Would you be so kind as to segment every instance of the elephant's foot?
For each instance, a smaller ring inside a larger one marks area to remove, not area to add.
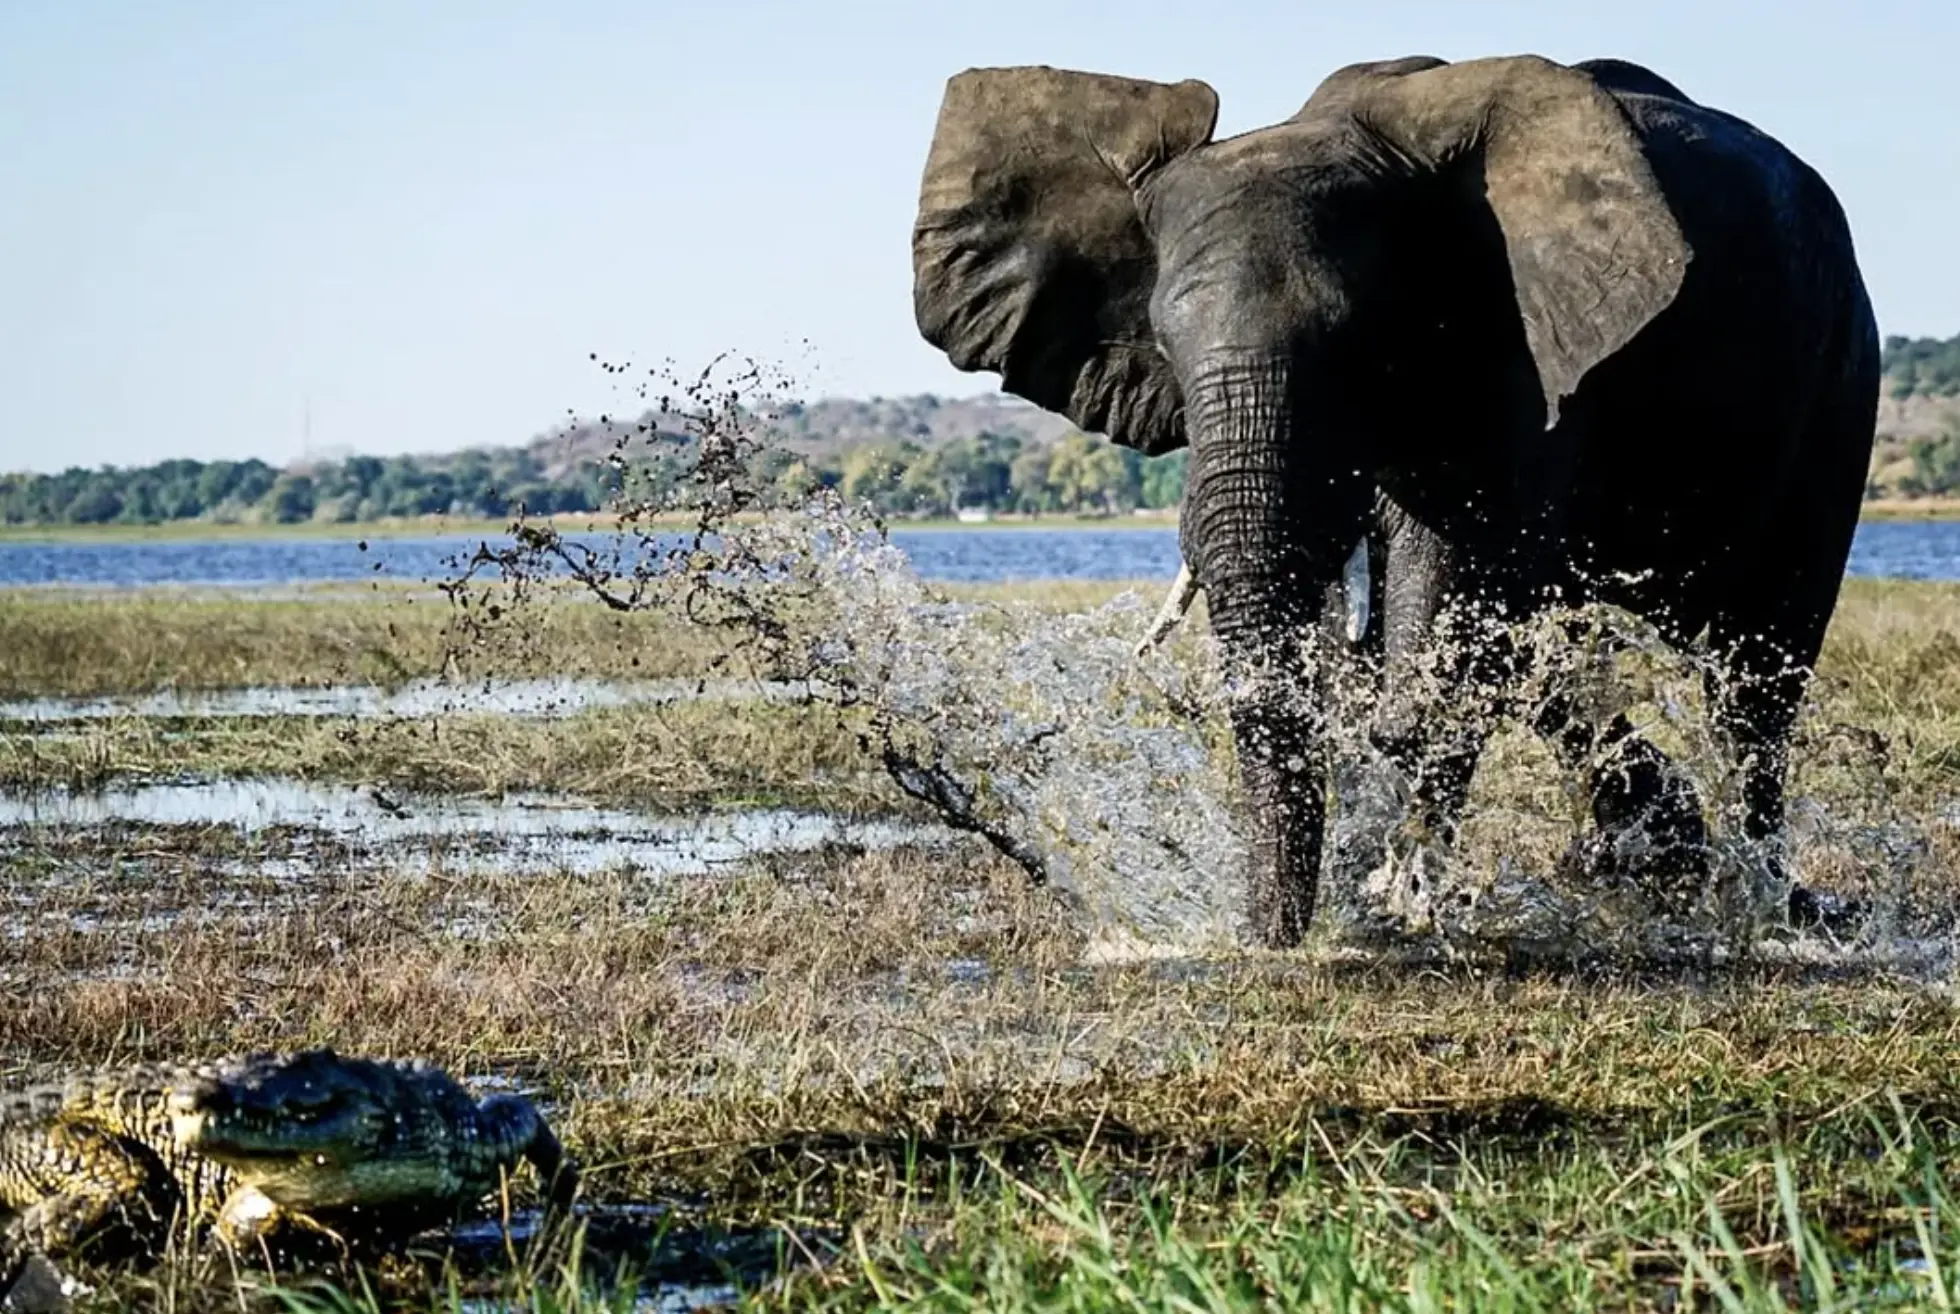
[[[1418,806],[1407,784],[1391,764],[1375,755],[1342,755],[1332,768],[1334,800],[1326,847],[1324,889],[1329,914],[1352,929],[1376,919],[1370,883],[1389,858],[1392,839],[1403,830],[1412,811]]]
[[[1854,934],[1869,921],[1874,910],[1868,899],[1816,890],[1789,876],[1781,856],[1773,852],[1767,858],[1769,884],[1771,888],[1787,891],[1782,906],[1789,930],[1799,932],[1821,932],[1834,937]]]
[[[1559,864],[1559,876],[1568,881],[1595,888],[1629,888],[1643,894],[1660,911],[1679,912],[1701,895],[1711,874],[1710,838],[1695,789],[1655,747],[1636,737],[1617,744],[1612,759],[1594,772],[1591,783],[1594,829],[1574,842]]]
[[[1611,832],[1591,831],[1575,840],[1557,864],[1556,875],[1561,883],[1580,889],[1595,891],[1619,890],[1632,892],[1655,913],[1678,915],[1688,910],[1704,891],[1711,871],[1710,854],[1705,844],[1656,843],[1654,837],[1633,828]]]
[[[1793,881],[1788,888],[1787,915],[1792,930],[1805,931],[1821,930],[1834,935],[1852,932],[1868,919],[1871,910],[1866,900],[1813,890]]]

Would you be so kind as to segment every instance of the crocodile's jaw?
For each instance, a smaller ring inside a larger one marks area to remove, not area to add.
[[[232,1166],[282,1162],[305,1163],[320,1171],[335,1163],[355,1161],[374,1153],[379,1140],[374,1129],[382,1115],[358,1101],[301,1122],[275,1114],[242,1113],[220,1110],[179,1099],[170,1110],[172,1132],[179,1145],[209,1159]]]
[[[173,1131],[182,1147],[224,1167],[238,1184],[254,1188],[278,1206],[307,1210],[424,1199],[453,1199],[483,1187],[483,1183],[465,1180],[451,1139],[473,1141],[479,1130],[472,1124],[454,1127],[427,1109],[410,1109],[386,1116],[355,1098],[346,1110],[296,1126],[282,1124],[277,1117],[195,1105],[187,1100],[172,1112]]]
[[[345,1059],[320,1049],[289,1055],[255,1056],[209,1077],[180,1084],[170,1095],[172,1134],[181,1149],[223,1167],[239,1185],[254,1188],[275,1204],[294,1211],[438,1201],[448,1204],[483,1194],[526,1156],[557,1170],[562,1154],[527,1100],[499,1095],[480,1104],[445,1074],[418,1061]]]
[[[287,1208],[313,1210],[423,1200],[452,1200],[464,1194],[467,1184],[439,1163],[416,1159],[397,1161],[378,1160],[341,1164],[322,1156],[289,1160],[241,1158],[227,1161],[227,1166],[241,1184],[249,1186],[274,1203]]]

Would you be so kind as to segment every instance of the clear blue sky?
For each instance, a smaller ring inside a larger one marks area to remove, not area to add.
[[[993,376],[957,374],[918,338],[911,318],[908,238],[918,177],[944,79],[971,64],[1042,63],[1161,79],[1201,76],[1221,92],[1221,135],[1285,117],[1334,66],[1415,52],[1454,58],[1529,51],[1568,61],[1610,54],[1648,63],[1699,98],[1750,118],[1819,167],[1847,204],[1884,332],[1946,335],[1960,330],[1960,5],[1950,0],[1350,0],[1195,0],[1093,4],[1072,0],[534,0],[230,0],[0,0],[0,469],[247,455],[297,457],[309,398],[314,446],[386,452],[523,440],[566,416],[616,406],[619,397],[586,355],[699,364],[726,346],[793,362],[813,395],[989,391]]]

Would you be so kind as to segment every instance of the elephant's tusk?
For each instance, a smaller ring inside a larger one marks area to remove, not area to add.
[[[1343,579],[1347,618],[1347,638],[1351,644],[1358,644],[1367,630],[1370,617],[1370,580],[1368,538],[1364,533],[1344,566]]]
[[[1199,586],[1188,564],[1181,561],[1179,571],[1167,597],[1152,623],[1146,635],[1135,650],[1135,656],[1140,659],[1159,644],[1176,627],[1195,599]]]
[[[1365,534],[1359,541],[1344,566],[1342,580],[1346,617],[1346,635],[1351,644],[1358,644],[1366,632],[1370,617],[1370,578],[1368,540]],[[1134,653],[1139,660],[1161,643],[1180,622],[1199,593],[1199,586],[1187,563],[1181,562],[1179,571],[1163,604]]]

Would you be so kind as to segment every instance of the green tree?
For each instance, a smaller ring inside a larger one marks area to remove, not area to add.
[[[1895,335],[1885,338],[1881,359],[1881,369],[1890,383],[1893,396],[1902,399],[1915,395],[1942,396],[1960,395],[1960,334],[1950,339],[1914,338]]]
[[[1901,489],[1909,495],[1942,496],[1960,492],[1960,423],[1953,423],[1937,438],[1922,438],[1914,440],[1907,450],[1914,466],[1912,472],[1901,480]]]
[[[1025,514],[1043,514],[1059,509],[1050,475],[1054,446],[1044,445],[1025,448],[1013,460],[1010,471],[1010,484],[1014,509]]]
[[[1153,509],[1167,509],[1177,507],[1182,502],[1188,466],[1189,449],[1180,449],[1174,452],[1143,460],[1140,481],[1141,505]]]
[[[981,507],[998,510],[1011,506],[1013,487],[1011,467],[1023,448],[1019,436],[983,432],[973,437],[953,440],[938,450],[938,456],[948,499],[953,507]]]
[[[1111,514],[1134,507],[1140,497],[1139,476],[1135,453],[1114,443],[1074,431],[1061,438],[1053,447],[1047,478],[1057,509],[1078,514]]]
[[[317,497],[314,481],[308,474],[280,474],[269,492],[265,505],[275,521],[282,524],[298,523],[310,519],[316,507]]]
[[[867,502],[876,510],[884,513],[896,508],[907,468],[920,455],[921,449],[909,441],[885,440],[862,445],[845,452],[842,465],[842,492],[851,502]]]
[[[922,452],[910,462],[900,480],[894,506],[903,513],[921,516],[944,516],[952,513],[953,495],[941,453],[928,450]]]
[[[98,524],[113,521],[122,512],[123,500],[116,472],[112,467],[105,467],[80,486],[65,507],[62,518],[72,523],[83,524]]]

